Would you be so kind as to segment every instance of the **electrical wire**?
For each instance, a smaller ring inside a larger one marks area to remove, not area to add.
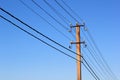
[[[69,13],[60,3],[56,0],[55,1],[65,12],[69,14],[69,16],[71,16],[74,20],[78,22],[78,20]],[[41,5],[35,4],[38,5],[39,9],[41,7],[39,6]],[[106,66],[110,68],[109,69],[111,68],[108,66]],[[42,10],[44,10],[43,7]],[[33,1],[34,0],[32,0],[32,1]],[[108,70],[108,69],[107,68],[107,70]]]
[[[101,79],[97,79],[95,75],[92,73],[91,72],[89,68],[85,65],[86,64],[82,62],[84,66],[91,74],[95,79],[95,80],[99,80]]]
[[[33,0],[32,1],[36,6],[42,10],[49,16],[54,20],[65,29],[68,30],[70,30],[68,28],[61,23],[54,17],[50,14],[43,8]]]
[[[51,5],[45,0],[43,0],[53,11],[54,12],[56,13],[59,18],[60,18],[69,26],[68,24],[72,23],[64,16],[60,13]],[[70,32],[74,39],[75,34],[74,36],[74,34]]]
[[[102,73],[98,66],[96,66],[92,60],[87,54],[84,50],[82,46],[82,52],[84,55],[83,54],[84,58],[86,55],[86,59],[88,59],[88,62],[91,67],[92,67],[95,72],[99,73],[99,77],[100,76],[103,78],[101,79],[106,79],[105,74],[104,76],[103,71]]]
[[[33,28],[19,19],[14,16],[8,12],[1,8],[0,7],[1,10],[9,15],[14,18],[18,21],[20,22],[29,28],[41,35],[51,41],[62,47],[67,50],[77,55],[78,55],[78,54],[71,50],[70,50],[62,45],[56,42],[43,34]],[[92,69],[86,61],[83,56],[79,55],[80,56],[81,56],[86,63],[87,65],[90,69],[95,75],[97,78],[98,78]]]
[[[68,26],[68,23],[71,23],[67,18],[60,13],[50,4],[45,0],[43,0],[53,11],[54,12],[58,15],[59,19],[60,17]]]
[[[34,10],[31,8],[21,0],[19,0],[22,4],[30,10],[39,17],[47,23],[52,27],[58,32],[66,38],[66,39],[71,40],[68,36],[66,36],[63,32],[58,29],[48,21],[43,17]]]
[[[1,19],[2,18],[13,25],[21,30],[31,36],[45,44],[50,47],[54,49],[67,56],[73,59],[78,61],[78,60],[70,55],[69,55],[61,50],[53,46],[41,39],[37,37],[31,33],[22,28],[11,21],[0,15]]]
[[[54,17],[50,14],[43,8],[36,2],[33,0],[32,1],[36,6],[42,10],[49,16],[54,20],[65,29],[68,31],[70,30],[65,26],[65,25],[60,22]],[[74,34],[71,33],[73,38],[75,38]]]
[[[67,50],[75,54],[77,54],[75,52],[69,49],[57,42],[45,35],[40,32],[27,24],[22,21],[8,12],[1,8],[1,10],[9,15],[14,18],[18,21],[23,24],[37,33],[42,36],[46,38],[52,42],[53,42],[58,45]]]
[[[112,71],[108,64],[104,58],[101,52],[97,46],[94,40],[89,31],[88,30],[88,34],[93,43],[97,50],[104,63],[103,65],[107,72],[112,76],[113,76],[118,80],[116,76]],[[72,10],[72,8],[67,5],[63,0],[61,0],[64,4],[65,5],[71,10],[73,14],[75,14],[83,23],[83,21],[76,12]],[[65,10],[64,7],[63,9]],[[55,1],[56,1],[57,0],[55,0]],[[59,3],[59,5],[60,5],[60,4]],[[62,5],[61,6],[62,8]],[[68,12],[68,11],[67,10],[67,12]]]
[[[53,0],[66,12],[66,13],[72,18],[79,23],[79,21],[68,12],[57,0]]]
[[[53,46],[41,39],[37,37],[31,33],[22,28],[11,21],[0,15],[1,19],[2,18],[13,25],[21,30],[34,38],[40,41],[50,47],[54,49],[67,56],[75,60],[80,62],[80,61],[70,55],[69,55],[61,50]],[[97,80],[97,79],[87,67],[84,63],[83,63],[86,68],[96,80]]]
[[[107,76],[108,78],[112,76],[109,75],[109,72],[108,71],[107,72],[104,66],[101,66],[101,65],[104,65],[99,56],[97,55],[97,52],[95,50],[91,42],[90,42],[90,40],[88,39],[87,35],[84,32],[83,30],[81,30],[86,39],[90,45],[92,49],[92,50],[90,48],[88,48],[88,46],[87,46],[87,49],[90,53],[94,60],[95,60],[96,63],[102,71],[104,71],[105,76],[107,74]],[[99,62],[97,60],[99,59],[100,60]],[[105,74],[105,73],[107,73]],[[110,76],[108,77],[108,76]],[[88,45],[88,44],[87,44]],[[93,50],[93,51],[92,50]],[[91,52],[92,51],[92,52]]]
[[[101,63],[101,59],[100,61],[98,56],[97,58],[93,53],[95,52],[92,52],[92,51],[88,46],[87,49],[92,56],[95,61],[98,65],[99,67],[103,72],[107,77],[108,75],[108,78],[112,76],[109,75],[109,72],[105,70],[107,69],[104,68],[102,61]],[[99,60],[99,61],[98,62],[98,60]]]
[[[103,72],[104,70],[97,60],[95,56],[94,57],[94,53],[93,55],[91,51],[87,46],[87,50],[88,50],[90,54],[98,65]]]
[[[90,66],[84,57],[83,59],[87,65],[96,77],[98,80],[101,80],[99,78],[94,71]]]
[[[108,73],[109,75],[110,73],[111,78],[114,78],[112,79],[116,78],[116,80],[118,80],[118,79],[111,69],[106,61],[103,56],[100,50],[94,40],[90,32],[88,30],[87,33],[88,34],[90,38],[93,43],[93,44],[98,52],[99,55],[102,61],[100,62],[102,62],[105,69]],[[112,77],[113,75],[114,77],[115,78]]]
[[[84,22],[82,18],[69,6],[67,4],[64,0],[61,0],[64,5],[69,9],[70,9],[73,14],[79,18],[82,22],[83,23]]]
[[[108,71],[108,69],[107,71],[103,62],[102,62],[100,58],[102,56],[98,56],[96,51],[95,50],[93,46],[94,44],[92,46],[92,44],[85,33],[83,32],[85,31],[81,30],[83,33],[83,34],[90,45],[93,50],[93,52],[91,52],[92,50],[91,49],[87,47],[87,49],[90,53],[93,58],[98,65],[103,72],[104,70],[104,74],[107,75],[108,77],[109,79],[109,77],[114,78],[112,76]],[[99,62],[97,61],[99,58],[100,61]],[[94,54],[93,55],[93,53],[94,53]],[[102,65],[102,66],[101,67],[101,65]],[[107,74],[105,74],[105,73],[106,73]]]

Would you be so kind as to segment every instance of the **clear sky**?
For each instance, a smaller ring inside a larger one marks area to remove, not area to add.
[[[11,24],[0,18],[0,80],[75,80],[76,78],[76,61],[68,57],[49,47],[25,33],[16,28]],[[64,0],[85,22],[95,41],[102,53],[105,59],[112,70],[118,78],[120,80],[120,53],[119,55],[120,49],[120,16],[120,0]],[[41,10],[34,4],[33,4],[31,0],[22,0],[39,14],[46,19],[52,24],[59,30],[63,32],[64,34],[70,38],[70,40],[69,39],[65,37],[62,35],[48,24],[42,19],[27,8],[18,0],[0,0],[0,7],[8,11],[20,19],[51,38],[63,45],[67,47],[71,44],[69,44],[70,41],[71,40],[75,41],[75,40],[70,33],[57,23],[50,17]],[[51,44],[71,55],[75,57],[75,55],[63,49],[56,45],[39,35],[27,28],[23,25],[3,12],[1,11],[0,10],[0,15],[2,15],[8,19],[9,19],[18,25],[34,34],[50,44]],[[67,24],[63,21],[45,4],[43,0],[35,0],[38,4],[44,8],[49,13],[62,23],[68,28],[69,28],[69,23]],[[56,4],[54,0],[46,0],[56,9],[68,19],[69,19],[72,24],[75,25],[76,23],[69,15]],[[86,80],[93,80],[92,76],[91,76],[87,70],[83,67],[83,79]],[[57,0],[67,9],[71,13],[69,9],[65,7],[61,0]],[[83,40],[87,40],[84,37],[83,33],[81,33]],[[71,49],[75,51],[75,47],[73,44]],[[88,53],[85,53],[89,55],[90,54],[86,51]],[[84,52],[83,55],[85,55]],[[107,79],[102,79],[105,80]],[[112,80],[114,79],[109,79]]]

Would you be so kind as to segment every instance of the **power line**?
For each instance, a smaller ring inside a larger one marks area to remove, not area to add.
[[[103,73],[107,73],[105,75],[109,76],[108,79],[110,77],[114,79],[106,69],[103,65],[102,67],[103,63],[100,63],[101,59],[99,62],[98,59],[100,58],[96,58],[94,54],[92,54],[91,49],[87,47],[87,49],[91,55],[94,59],[96,63],[97,63],[99,67],[103,72]],[[102,65],[101,65],[101,64],[102,64]]]
[[[115,76],[115,75],[111,75],[111,72],[109,72],[109,70],[106,67],[102,60],[101,60],[101,56],[100,55],[97,56],[97,53],[96,50],[94,49],[93,45],[96,46],[94,45],[95,43],[92,45],[90,41],[84,32],[82,31],[86,39],[87,39],[87,41],[88,41],[92,49],[93,49],[93,52],[91,52],[90,48],[87,48],[87,49],[90,53],[93,56],[94,60],[96,58],[95,62],[99,65],[100,69],[102,69],[102,71],[106,72],[108,77],[109,76],[108,78],[110,77],[114,79],[112,76]],[[100,60],[99,63],[97,62],[98,59]],[[101,63],[103,66],[100,66]],[[94,53],[94,57],[92,53]],[[89,37],[91,36],[91,33]],[[93,42],[93,41],[92,41]],[[96,53],[96,54],[95,53]],[[102,54],[102,53],[101,53]],[[96,56],[97,56],[97,57]],[[102,56],[103,57],[103,56]],[[104,69],[104,70],[103,69]],[[106,75],[106,74],[105,75]]]
[[[61,0],[65,6],[69,8],[73,14],[79,18],[82,22],[84,22],[82,18],[69,6],[66,4],[64,0]]]
[[[69,55],[61,50],[53,46],[41,39],[37,37],[31,33],[22,28],[11,21],[7,19],[1,15],[0,16],[2,18],[13,25],[21,30],[31,36],[45,44],[50,47],[56,50],[69,57],[73,59],[78,61],[78,60],[70,55]]]
[[[98,79],[97,79],[95,75],[92,73],[91,72],[89,68],[85,65],[86,64],[82,62],[82,63],[84,66],[90,73],[95,79],[96,80],[100,80]]]
[[[88,30],[87,32],[89,33],[87,33],[92,41],[93,43],[93,44],[97,50],[99,54],[100,58],[101,56],[102,61],[100,62],[105,63],[103,65],[105,69],[111,76],[111,78],[114,78],[112,79],[116,78],[116,80],[118,80],[116,76],[112,71],[108,64],[104,58],[102,54],[94,40],[90,32]],[[115,78],[112,77],[113,75],[114,77]]]
[[[8,12],[1,8],[1,10],[9,15],[14,18],[18,21],[23,24],[37,33],[51,41],[65,49],[75,54],[77,54],[75,52],[65,47],[59,43],[55,41],[47,36],[43,34],[37,30],[25,23],[19,19]]]
[[[53,0],[66,12],[66,13],[76,21],[79,22],[79,21],[68,12],[57,0]]]
[[[105,67],[102,67],[101,64],[104,65],[100,58],[101,57],[98,57],[96,52],[92,44],[85,33],[84,33],[83,29],[82,32],[88,42],[93,50],[93,51],[94,52],[90,52],[92,51],[90,48],[89,49],[87,45],[87,49],[97,64],[102,71],[107,72],[108,75],[106,76],[109,76],[112,77],[110,76],[108,71],[106,71]],[[98,63],[98,58],[100,61]],[[96,56],[97,56],[97,57],[96,58]],[[105,70],[104,71],[104,69],[105,69]]]
[[[95,56],[94,56],[91,51],[87,46],[87,50],[88,50],[90,54],[98,65],[103,72],[104,70],[97,60]]]
[[[78,22],[78,20],[69,13],[57,0],[55,0],[56,3],[68,14],[76,21]],[[108,70],[106,71],[109,71],[110,69],[111,73],[107,72],[110,74],[112,73],[113,74],[112,70],[110,68],[107,63],[104,64],[106,64],[108,68],[104,67]],[[104,58],[103,61],[105,62]],[[102,55],[101,57],[103,58]],[[108,69],[109,67],[109,70]]]
[[[95,69],[95,72],[99,73],[100,76],[104,79],[105,79],[105,75],[103,75],[103,71],[102,73],[98,66],[96,66],[92,60],[87,54],[84,50],[83,48],[82,51],[84,54],[83,56],[85,57],[86,56],[89,61],[88,60],[89,66],[90,64],[93,69],[94,71]]]
[[[49,43],[46,42],[39,38],[34,35],[33,34],[27,31],[14,23],[11,21],[0,15],[0,17],[7,21],[8,22],[15,26],[16,27],[23,31],[23,32],[27,33],[29,35],[40,41],[48,46],[77,61],[80,61],[70,55],[67,54],[67,53],[64,52],[61,50],[49,44]],[[92,74],[93,71],[91,72],[83,62],[84,65],[94,78],[97,80],[97,78],[94,76],[95,74],[94,75]],[[85,63],[88,65],[84,58]],[[90,66],[89,67],[90,67]],[[91,69],[91,68],[90,69]]]
[[[33,3],[42,10],[54,20],[65,29],[68,30],[70,30],[68,28],[61,23],[55,18],[50,14],[43,8],[33,0],[32,1]]]
[[[19,19],[8,12],[1,8],[0,7],[1,10],[10,16],[14,18],[18,21],[23,24],[37,33],[42,36],[54,43],[67,50],[75,54],[77,54],[77,53],[69,49],[57,42],[45,35],[35,29],[24,22]],[[81,56],[80,54],[79,56]]]
[[[106,61],[103,57],[102,53],[101,52],[94,41],[89,31],[88,30],[88,35],[89,35],[92,41],[98,52],[104,63],[103,66],[107,65],[105,66],[107,67],[104,67],[111,76],[113,76],[118,80],[115,74],[114,74],[109,66]],[[71,7],[70,7],[62,0],[61,0],[73,13],[74,14],[79,18],[80,18],[81,21],[84,21],[82,20],[81,19],[77,13],[74,12],[76,11],[73,11]],[[59,5],[60,6],[68,13],[69,14],[67,10],[65,9],[64,9],[65,8],[61,6],[63,5],[61,5],[57,2]],[[55,0],[55,1],[56,1],[57,0]],[[71,15],[71,17],[72,17],[72,16]],[[109,71],[110,71],[110,72],[109,73]]]
[[[63,32],[58,29],[48,21],[43,17],[34,10],[31,8],[21,0],[19,0],[21,3],[34,13],[47,23],[57,31],[66,38],[66,39],[71,40],[68,36],[66,36]]]
[[[68,23],[71,23],[67,18],[60,13],[50,4],[45,0],[42,0],[55,12],[58,16],[59,17],[68,25]]]
[[[84,57],[83,59],[87,65],[96,77],[98,80],[101,80],[99,78],[94,71],[90,66]]]
[[[1,10],[9,15],[17,20],[23,24],[36,32],[46,38],[60,46],[69,51],[77,55],[78,55],[78,54],[71,50],[70,50],[62,45],[56,42],[53,41],[55,40],[53,40],[48,37],[37,31],[33,28],[27,24],[20,20],[14,16],[12,15],[8,12],[1,8],[0,7]],[[91,71],[95,74],[87,62],[86,62]],[[85,60],[86,61],[83,56],[79,55],[80,56],[84,59],[82,60]]]
[[[65,26],[63,26],[65,25],[60,22],[54,17],[50,14],[43,8],[37,3],[33,0],[32,1],[36,6],[42,10],[49,16],[54,20],[65,29],[68,31],[70,30]],[[73,38],[75,38],[75,36],[71,33]]]
[[[71,23],[67,18],[60,13],[51,5],[45,0],[43,0],[53,11],[54,12],[56,13],[59,18],[61,18],[69,27],[68,23]],[[75,34],[74,36],[74,34],[70,32],[74,39]]]

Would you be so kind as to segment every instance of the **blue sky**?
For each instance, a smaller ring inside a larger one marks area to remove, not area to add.
[[[55,50],[47,46],[25,33],[14,27],[14,26],[2,19],[0,19],[0,27],[1,25],[0,32],[0,80],[54,80],[67,80],[67,79],[71,80],[75,80],[76,78],[76,61],[72,60],[71,58],[67,57]],[[101,51],[105,59],[114,73],[115,73],[119,80],[120,72],[120,60],[119,62],[120,53],[119,55],[120,49],[120,39],[119,35],[120,27],[120,15],[119,17],[120,11],[120,1],[118,0],[98,0],[100,1],[94,0],[64,0],[86,23],[86,24],[94,39]],[[70,40],[66,38],[59,33],[53,28],[39,17],[27,8],[18,0],[0,0],[0,6],[14,15],[41,32],[46,35],[67,47],[71,44],[69,44]],[[58,29],[68,36],[71,40],[75,40],[68,31],[67,31],[63,28],[36,6],[29,0],[24,0],[24,2],[46,19]],[[38,35],[34,32],[30,30],[6,14],[0,11],[0,14],[9,19],[13,21],[20,26],[36,35],[42,39],[62,50],[63,50],[63,49],[49,41],[41,36]],[[68,25],[67,25],[43,2],[43,0],[35,0],[39,4],[53,16],[67,27],[69,28],[69,22]],[[75,25],[76,21],[75,21],[62,10],[54,1],[55,0],[46,0],[51,4],[61,13],[70,20],[73,25]],[[90,75],[88,71],[87,72],[83,66],[83,78],[84,80],[93,79]],[[65,52],[75,57],[75,55],[64,50]],[[71,49],[75,51],[75,47],[73,44]],[[59,0],[59,1],[63,6],[63,3]],[[85,39],[83,35],[82,37],[84,39]]]

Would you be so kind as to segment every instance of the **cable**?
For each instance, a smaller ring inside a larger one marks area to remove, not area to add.
[[[100,58],[101,58],[101,56],[98,57],[98,56],[96,55],[97,53],[88,38],[87,38],[86,34],[82,30],[83,33],[86,38],[88,41],[92,49],[93,49],[94,56],[92,54],[91,50],[89,48],[86,48],[89,49],[88,51],[89,51],[93,58],[93,57],[96,63],[98,64],[101,70],[104,71],[104,73],[105,75],[109,76],[108,78],[110,77],[114,79],[112,76],[114,75],[111,75],[111,73],[107,70],[107,68],[105,67],[104,63],[103,63]],[[99,63],[98,63],[98,61],[97,61],[99,59],[100,60]],[[103,65],[102,67],[101,65]],[[97,56],[97,59],[96,56]],[[106,71],[106,74],[105,74]],[[96,53],[96,54],[95,54]],[[96,59],[95,59],[96,58]]]
[[[65,29],[68,30],[70,30],[68,28],[61,23],[55,18],[50,14],[43,8],[33,0],[32,1],[33,3],[42,10],[54,20]]]
[[[66,13],[76,21],[79,23],[79,21],[68,12],[57,0],[53,0],[66,12]]]
[[[73,14],[77,16],[82,22],[84,22],[82,18],[69,6],[64,2],[66,1],[61,0],[65,6],[69,8]]]
[[[35,29],[22,21],[8,12],[1,8],[1,10],[9,15],[14,18],[18,21],[23,24],[37,33],[51,41],[65,49],[75,54],[77,54],[75,52],[65,47],[59,43],[48,37]]]
[[[86,64],[82,62],[84,66],[90,73],[95,79],[96,80],[100,80],[98,79],[97,79],[95,75],[92,73],[91,72],[89,68],[85,65]]]
[[[0,15],[1,19],[2,18],[13,25],[21,30],[31,36],[45,44],[50,47],[56,50],[69,57],[77,61],[80,61],[78,60],[70,55],[69,55],[66,53],[55,47],[51,45],[39,38],[29,32],[22,28],[17,25],[11,21],[7,19]],[[85,66],[85,63],[84,65],[88,70],[96,80],[97,80],[95,77],[87,67],[88,66]]]
[[[102,58],[102,59],[106,65],[107,67],[108,68],[105,67],[107,71],[110,71],[111,76],[112,75],[114,75],[114,78],[115,76],[117,80],[117,78],[110,68],[105,60],[102,55],[100,51],[96,45],[89,32],[88,31],[90,38],[91,36],[92,42],[93,40],[94,45],[98,51],[100,55]],[[57,0],[54,1],[67,13],[76,21],[78,22],[78,20],[69,13]],[[72,9],[71,10],[74,14],[76,14]],[[67,7],[69,6],[67,5],[66,5]],[[70,9],[70,7],[68,8]],[[63,3],[64,3],[65,2],[63,2]],[[108,70],[108,69],[109,69],[110,70]],[[111,74],[111,73],[112,73],[113,74]],[[63,1],[63,0],[62,0],[62,1]]]
[[[68,26],[68,23],[71,23],[67,18],[60,13],[51,5],[45,0],[43,0],[53,11],[54,12],[58,15],[59,19],[60,17]]]
[[[87,51],[88,50],[90,54],[93,58],[102,71],[104,71],[104,70],[95,57],[92,53],[90,49],[87,47]]]
[[[83,59],[87,65],[96,77],[98,80],[101,80],[99,78],[94,71],[90,66],[86,60],[85,59],[84,57]]]
[[[42,19],[52,27],[62,35],[63,35],[66,39],[71,40],[68,36],[66,36],[63,32],[58,29],[48,21],[43,17],[36,12],[34,12],[36,11],[31,8],[21,0],[19,0],[21,3],[34,13]]]
[[[43,34],[33,28],[19,19],[12,15],[8,12],[1,8],[0,8],[2,11],[6,13],[20,22],[29,28],[33,30],[44,37],[53,42],[67,50],[77,55],[78,55],[78,54],[71,50],[70,50],[62,45],[56,42]],[[88,66],[94,74],[95,74],[92,69],[87,62],[86,62]],[[83,56],[79,55],[80,56],[86,61]],[[28,34],[29,34],[29,33],[28,32]],[[33,35],[33,37],[34,37],[34,36]]]
[[[59,18],[61,18],[69,26],[68,23],[72,23],[67,18],[57,11],[52,5],[51,5],[45,0],[44,1],[53,10],[53,12],[55,12]],[[73,33],[70,34],[72,35],[73,39],[75,35]],[[66,21],[68,21],[66,22]],[[67,22],[69,22],[67,23]]]
[[[112,71],[103,57],[100,51],[96,45],[94,41],[89,32],[88,33],[91,38],[94,45],[98,51],[100,55],[102,58],[102,59],[108,68],[105,67],[107,71],[109,71],[115,76],[115,75]],[[76,12],[71,9],[73,8],[71,8],[62,0],[61,0],[72,12],[76,15],[77,15],[78,19],[79,17],[81,21],[83,21],[78,15],[79,14],[75,13]],[[63,7],[61,6],[63,5],[59,5],[61,4],[56,1],[58,0],[55,0],[58,5],[68,13],[73,19],[77,21],[73,16],[71,16],[71,14]],[[117,77],[116,76],[116,78],[117,78]],[[108,69],[109,69],[109,70],[108,70]]]
[[[32,1],[36,6],[42,10],[49,16],[54,20],[65,29],[68,31],[70,30],[65,26],[63,26],[65,25],[60,22],[50,14],[43,8],[33,0]],[[72,37],[75,38],[75,37],[72,33]]]
[[[78,60],[70,55],[69,55],[61,50],[53,46],[41,39],[37,37],[31,33],[20,27],[11,21],[0,15],[1,19],[2,18],[13,25],[21,30],[31,36],[45,44],[50,47],[56,50],[69,57],[73,59],[78,61]]]
[[[69,13],[57,0],[54,1],[67,13],[76,21],[78,22],[78,20]],[[74,14],[76,14],[68,5],[67,6],[63,0],[62,1]],[[80,17],[80,19],[81,19],[81,18]]]
[[[106,64],[107,68],[105,67],[104,67],[111,76],[114,75],[114,78],[115,76],[117,80],[117,78],[110,68],[109,66],[103,57],[102,53],[101,53],[96,44],[94,41],[94,40],[91,35],[89,31],[88,30],[88,35],[89,35],[93,43],[97,50],[100,55],[100,56],[105,64]],[[64,4],[65,5],[70,9],[73,13],[74,14],[79,18],[80,18],[81,21],[83,21],[79,16],[76,12],[75,14],[75,10],[74,12],[71,7],[70,7],[62,0],[61,0]],[[104,64],[103,66],[105,66]],[[108,71],[108,69],[109,69],[109,70]],[[109,73],[109,71],[110,71],[110,72]],[[111,73],[112,73],[112,74],[111,75]]]
[[[111,72],[110,75],[112,73],[111,77],[112,75],[116,76],[115,75],[112,71],[103,57],[102,53],[100,51],[94,41],[89,31],[88,34],[91,38],[92,41],[94,45],[98,51],[100,55],[101,56],[104,63],[106,64],[107,68],[105,67],[107,71],[110,71]],[[65,5],[70,9],[73,13],[74,14],[79,18],[80,18],[81,21],[83,21],[79,16],[76,12],[75,14],[75,10],[74,12],[71,7],[70,7],[62,0],[61,0],[64,4]],[[66,11],[62,6],[61,7]],[[57,0],[55,0],[55,1],[56,1]],[[59,3],[59,5],[60,5],[60,4]],[[68,11],[67,12],[68,14]],[[108,69],[109,69],[110,70],[108,70]],[[110,72],[108,72],[108,73],[109,73]],[[116,78],[117,80],[117,77]]]
[[[93,68],[94,71],[95,69],[95,72],[100,73],[98,74],[102,77],[104,77],[103,80],[104,78],[105,80],[105,75],[102,74],[103,72],[102,73],[98,66],[97,67],[94,63],[84,50],[83,48],[82,50],[84,54],[84,58],[86,55],[87,58],[86,59],[90,60],[88,61],[89,65]],[[91,64],[90,65],[90,63],[91,63]]]
[[[75,11],[64,2],[66,1],[60,0],[62,1],[65,6],[66,4],[66,8],[67,6],[72,12],[74,14],[83,22],[83,21]],[[90,37],[91,37],[92,40],[95,47],[97,48],[97,47],[90,33],[91,32],[88,32]],[[62,5],[61,5],[56,1],[58,0],[54,0],[59,4],[57,5],[61,6],[61,8],[62,8],[69,14],[67,10],[63,8]],[[106,62],[103,58],[102,54],[100,54],[104,62]],[[101,53],[99,49],[98,48],[99,53]],[[71,17],[72,17],[72,16],[71,15]],[[75,20],[75,19],[74,18],[74,20]],[[77,21],[77,20],[76,19],[76,21]],[[86,38],[87,38],[87,37],[86,36]],[[90,42],[90,41],[89,40],[89,42]]]
[[[88,30],[87,32],[89,33],[87,33],[92,41],[93,43],[93,44],[97,50],[99,54],[100,58],[101,56],[102,62],[101,60],[102,64],[104,61],[103,67],[104,65],[105,70],[111,75],[111,78],[114,78],[112,77],[113,75],[116,79],[117,80],[118,80],[116,76],[112,71],[108,64],[104,58],[101,52],[95,42],[90,32]]]
[[[101,66],[99,66],[99,65],[101,65],[101,64],[104,65],[103,62],[101,61],[100,57],[97,56],[97,52],[95,50],[92,44],[85,33],[84,32],[83,30],[81,30],[86,39],[90,45],[93,50],[93,52],[91,52],[91,50],[87,47],[87,49],[89,49],[88,51],[90,52],[91,56],[94,58],[95,61],[97,63],[101,70],[104,71],[104,73],[107,72],[108,75],[107,76],[110,76],[111,77],[109,74],[109,72],[108,71],[106,71],[106,69],[105,70],[103,70],[103,68],[106,68]],[[98,61],[97,61],[98,59],[100,60],[99,63],[98,63]],[[93,55],[93,53],[95,54]],[[97,57],[96,57],[97,56]],[[105,75],[106,75],[106,74]],[[109,77],[108,78],[109,78]]]
[[[114,77],[110,76],[109,72],[106,70],[104,66],[103,67],[101,62],[100,64],[100,61],[97,60],[100,58],[96,58],[92,53],[91,50],[87,47],[87,49],[95,61],[96,63],[103,72],[103,73],[107,73],[105,75],[109,77],[107,78],[111,77],[112,78]]]

